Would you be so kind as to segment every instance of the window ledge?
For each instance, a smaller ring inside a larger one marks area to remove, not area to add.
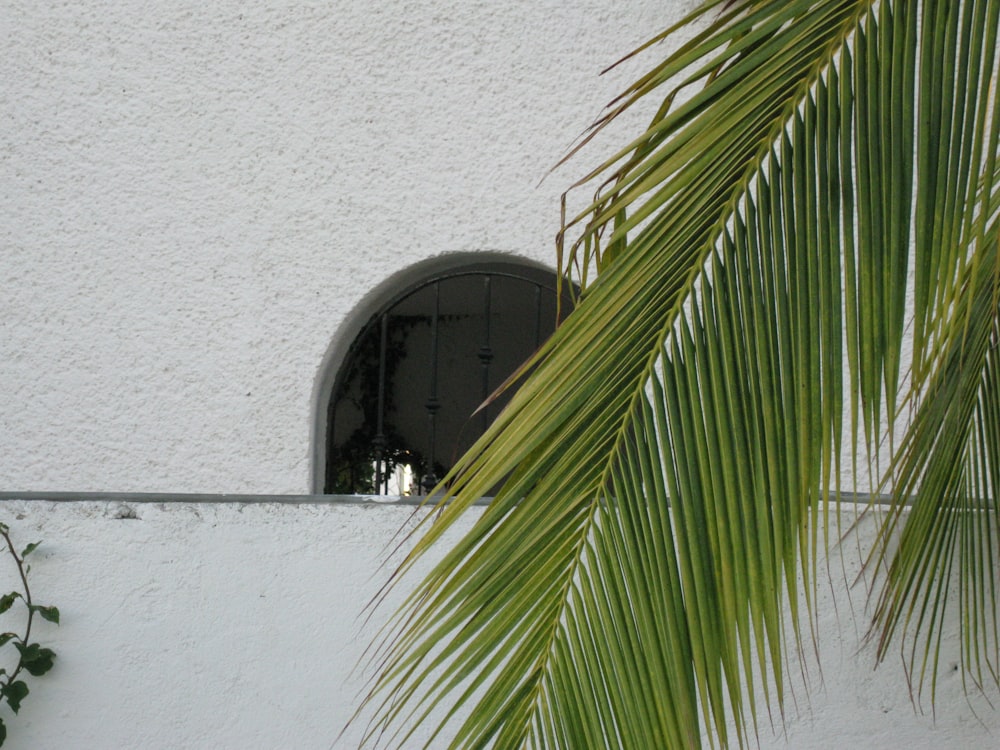
[[[27,501],[72,502],[103,501],[130,503],[155,503],[222,504],[357,505],[398,505],[419,506],[434,498],[425,496],[332,495],[314,494],[295,495],[291,494],[272,495],[205,493],[89,492],[1,491],[0,501],[16,500]],[[484,506],[490,499],[484,498],[475,503]]]

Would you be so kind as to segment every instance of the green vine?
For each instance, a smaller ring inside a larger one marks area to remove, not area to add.
[[[25,558],[39,546],[40,542],[30,543],[18,555],[6,524],[0,523],[0,532],[15,563],[19,574],[22,590],[15,590],[0,597],[0,614],[7,613],[19,598],[27,610],[27,619],[23,636],[13,632],[0,632],[0,648],[12,643],[20,655],[11,673],[0,667],[0,704],[5,700],[14,713],[18,713],[22,700],[30,693],[25,681],[17,679],[22,670],[33,676],[43,675],[52,668],[55,655],[53,650],[30,642],[31,629],[35,613],[49,622],[59,624],[59,612],[56,607],[38,605],[33,602],[27,577],[31,565],[25,565]],[[0,746],[6,740],[6,727],[0,718]]]

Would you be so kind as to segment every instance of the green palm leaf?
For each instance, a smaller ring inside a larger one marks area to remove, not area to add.
[[[379,672],[367,702],[376,709],[368,740],[405,746],[414,727],[431,718],[453,747],[695,747],[705,741],[744,744],[763,722],[781,721],[787,687],[784,653],[811,647],[815,568],[822,517],[841,490],[841,473],[893,492],[894,502],[870,563],[886,570],[876,609],[882,656],[899,631],[915,675],[931,674],[952,568],[957,565],[965,667],[976,684],[998,679],[998,659],[980,644],[996,643],[996,490],[1000,468],[998,197],[997,31],[1000,1],[714,1],[678,25],[704,27],[625,93],[597,129],[640,100],[656,96],[660,108],[647,130],[583,182],[602,186],[593,202],[564,227],[562,259],[582,288],[580,304],[526,368],[532,370],[509,405],[449,476],[443,501],[398,573],[402,577],[475,500],[504,485],[473,527],[413,590],[374,653]],[[895,425],[909,425],[896,445]]]

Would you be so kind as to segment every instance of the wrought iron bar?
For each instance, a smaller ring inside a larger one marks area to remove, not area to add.
[[[541,298],[542,286],[536,283],[534,286],[535,290],[535,321],[534,344],[535,350],[537,350],[541,343]]]
[[[387,477],[385,486],[383,489],[383,463],[386,440],[384,429],[385,392],[388,327],[388,321],[389,313],[381,315],[380,328],[379,361],[379,369],[377,399],[376,433],[373,443],[375,458],[375,477],[374,488],[376,493],[387,492]]]
[[[440,281],[435,281],[433,285],[434,293],[434,304],[431,325],[431,343],[430,394],[425,406],[428,415],[429,447],[426,471],[420,482],[424,492],[429,493],[437,483],[434,467],[436,460],[436,416],[440,406],[437,389],[438,367],[439,356],[438,351],[438,330],[440,310]]]
[[[485,402],[490,393],[489,387],[490,371],[490,365],[494,357],[493,351],[491,347],[491,276],[487,274],[484,278],[484,313],[483,342],[479,350],[478,355],[481,366],[482,381],[481,402]],[[490,423],[489,414],[489,407],[484,405],[480,413],[481,425],[481,433],[485,432]]]

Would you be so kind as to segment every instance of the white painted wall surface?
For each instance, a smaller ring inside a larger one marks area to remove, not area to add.
[[[34,556],[31,583],[37,601],[61,608],[61,626],[39,622],[35,637],[58,652],[55,668],[42,678],[28,678],[32,691],[16,718],[7,713],[10,750],[81,750],[272,749],[357,748],[360,726],[337,738],[352,712],[364,680],[353,669],[385,611],[367,623],[359,614],[385,578],[378,568],[396,533],[414,510],[406,506],[311,505],[131,504],[137,519],[118,519],[127,508],[118,502],[51,503],[44,501],[5,501],[0,510],[20,542],[44,540]],[[821,576],[819,628],[823,678],[812,665],[810,701],[796,688],[797,703],[789,702],[785,737],[763,726],[759,746],[797,750],[935,750],[997,747],[1000,717],[974,695],[967,704],[957,675],[946,674],[939,686],[937,718],[914,712],[899,661],[893,658],[874,672],[871,648],[861,648],[863,588],[853,589],[853,615],[838,557],[829,580]],[[846,574],[853,578],[859,567],[853,542],[844,546]],[[952,637],[945,647],[945,662],[957,655]],[[0,581],[14,574],[0,557]],[[865,524],[859,542],[869,542],[870,525]]]
[[[0,91],[0,488],[23,490],[309,493],[314,390],[321,364],[345,319],[381,281],[419,261],[449,253],[497,252],[553,264],[561,192],[596,162],[597,153],[537,185],[573,141],[637,70],[600,79],[599,71],[693,5],[692,0],[630,0],[610,8],[601,0],[567,3],[554,0],[272,3],[236,0],[149,3],[132,0],[42,3],[15,0],[0,7],[5,66]]]

